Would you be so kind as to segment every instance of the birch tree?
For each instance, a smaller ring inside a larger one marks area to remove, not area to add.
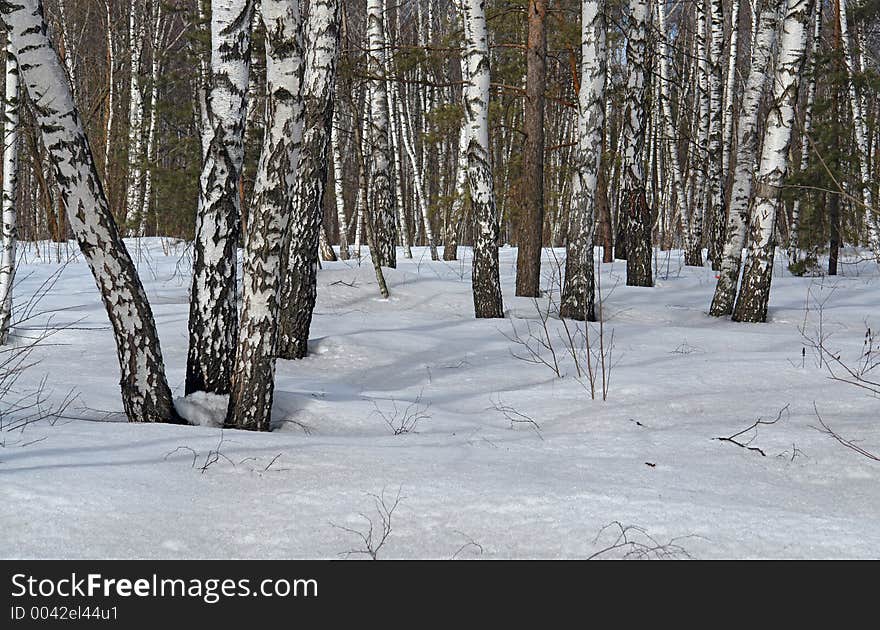
[[[606,63],[605,0],[583,0],[581,25],[582,41],[581,77],[578,104],[576,167],[572,180],[572,217],[567,250],[565,277],[560,315],[566,317],[594,321],[594,271],[593,240],[598,183],[602,154],[601,150],[604,121]]]
[[[18,0],[0,3],[0,14],[6,27],[10,45],[17,53],[20,75],[32,104],[35,118],[49,156],[71,227],[95,279],[110,320],[116,344],[121,373],[122,405],[130,421],[151,422],[179,422],[165,375],[161,351],[152,312],[145,291],[111,214],[81,120],[73,99],[63,66],[49,39],[41,0]]]
[[[813,104],[815,99],[817,80],[816,72],[822,21],[822,1],[817,1],[813,10],[813,24],[812,41],[810,53],[808,84],[802,126],[801,148],[799,170],[803,173],[806,169],[808,164],[811,145],[809,139],[812,129]],[[788,262],[790,267],[798,262],[799,257],[800,195],[793,200],[791,225],[789,232]]]
[[[385,50],[386,46],[382,0],[367,0],[368,70],[371,77],[370,82],[371,117],[369,123],[370,127],[371,163],[371,180],[369,190],[370,198],[368,202],[370,227],[368,233],[373,235],[375,242],[370,243],[372,256],[380,266],[396,267],[395,237],[396,233],[392,179],[393,157],[390,150],[388,92],[384,77],[387,65]]]
[[[865,222],[869,237],[869,243],[876,260],[880,264],[880,220],[875,212],[870,173],[870,159],[868,149],[868,138],[862,104],[856,89],[856,85],[853,79],[854,74],[852,49],[847,18],[847,0],[837,0],[837,17],[839,22],[841,46],[843,51],[843,58],[846,69],[848,91],[855,137],[855,145],[859,166],[861,199],[865,214]]]
[[[238,185],[244,158],[244,138],[251,51],[252,0],[213,0],[211,16],[211,43],[210,86],[207,108],[211,132],[200,178],[200,195],[193,249],[193,277],[190,300],[189,327],[189,345],[185,390],[187,394],[197,391],[228,394],[237,330],[236,250],[240,232],[240,214]]]
[[[626,50],[627,76],[623,122],[624,205],[627,228],[626,258],[627,262],[627,286],[652,286],[652,235],[653,223],[650,209],[647,204],[645,190],[646,186],[643,159],[647,110],[645,106],[645,66],[647,39],[647,30],[650,14],[650,0],[630,0]]]
[[[128,179],[127,183],[125,224],[127,233],[131,236],[137,233],[135,228],[142,201],[142,187],[143,129],[144,107],[141,83],[141,59],[145,34],[146,15],[142,10],[142,3],[138,0],[131,0],[129,7],[129,34],[128,45],[130,52],[128,156]]]
[[[761,103],[771,78],[770,63],[785,0],[764,0],[758,19],[751,55],[750,69],[740,110],[734,177],[720,272],[709,313],[717,317],[731,315],[733,308],[750,218],[752,187],[758,143],[758,120]]]
[[[2,242],[0,254],[0,344],[6,344],[9,336],[13,303],[13,289],[16,266],[17,215],[16,210],[18,170],[20,89],[18,63],[13,49],[7,40],[6,51],[5,87],[3,103],[3,171],[2,194]]]
[[[335,78],[339,31],[339,3],[335,0],[313,0],[307,22],[305,42],[309,45],[305,61],[305,76],[302,94],[305,110],[304,129],[302,133],[302,147],[296,177],[296,193],[293,204],[294,210],[283,274],[280,302],[278,356],[285,359],[298,359],[306,356],[309,330],[317,294],[317,261],[319,234],[323,216],[325,188],[329,165],[329,151],[333,119]]]
[[[485,0],[462,0],[462,7],[465,37],[465,53],[467,60],[469,81],[466,87],[465,123],[468,127],[468,178],[474,225],[474,250],[472,282],[476,318],[503,318],[503,305],[500,283],[498,252],[499,220],[496,210],[493,179],[490,161],[489,130],[488,125],[490,82],[490,63],[485,10]]]
[[[733,309],[733,320],[745,322],[766,322],[776,241],[776,218],[783,183],[788,168],[789,152],[799,78],[805,55],[807,29],[813,0],[788,0],[775,67],[773,101],[765,128],[760,164],[755,179],[755,192],[754,211],[750,228],[751,240],[740,289]]]
[[[275,324],[279,308],[283,254],[293,198],[297,193],[295,174],[298,168],[303,131],[302,83],[303,78],[302,29],[297,0],[261,0],[261,14],[266,34],[266,91],[267,95],[265,132],[255,188],[255,200],[246,239],[243,269],[241,318],[229,404],[227,424],[242,429],[268,431],[271,425],[277,333]],[[321,15],[326,9],[335,15],[336,9],[332,1],[312,4],[312,12]],[[315,45],[311,54],[320,57],[326,51]]]

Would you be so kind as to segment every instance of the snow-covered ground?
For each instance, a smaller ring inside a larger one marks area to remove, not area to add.
[[[18,335],[34,335],[48,322],[59,328],[32,357],[39,360],[15,386],[19,394],[35,389],[45,377],[48,398],[58,403],[73,389],[76,397],[61,418],[11,430],[15,417],[6,417],[0,436],[0,557],[36,558],[331,558],[365,548],[355,532],[382,524],[371,494],[384,494],[388,508],[401,493],[380,558],[587,557],[616,542],[616,523],[640,528],[675,555],[699,557],[877,557],[880,553],[880,466],[815,429],[814,401],[827,425],[871,452],[880,452],[880,401],[862,389],[830,380],[798,330],[816,331],[823,300],[822,327],[829,347],[854,363],[861,350],[867,324],[877,327],[878,271],[874,263],[845,264],[838,278],[793,278],[777,263],[768,325],[743,325],[706,316],[715,281],[712,270],[681,267],[678,255],[659,254],[656,288],[624,287],[625,262],[602,266],[606,346],[614,335],[608,401],[592,400],[568,353],[558,318],[548,324],[563,376],[511,356],[523,350],[509,338],[541,323],[533,300],[514,297],[515,249],[501,250],[506,320],[474,320],[469,262],[431,262],[424,249],[386,273],[392,298],[381,301],[370,263],[332,262],[319,272],[319,293],[308,359],[278,363],[273,433],[262,434],[212,427],[217,400],[191,398],[178,407],[202,426],[131,425],[123,421],[113,340],[95,285],[81,257],[65,266],[35,258],[32,247],[19,270],[19,304],[56,273],[58,277]],[[158,321],[170,385],[181,396],[184,378],[189,260],[182,245],[154,239],[131,245]],[[743,436],[767,455],[713,438],[733,435],[759,419],[772,420],[787,405],[778,422]],[[556,286],[554,254],[546,252],[545,288]],[[406,417],[417,422],[411,431],[394,434]],[[649,544],[645,535],[632,528],[629,539]]]

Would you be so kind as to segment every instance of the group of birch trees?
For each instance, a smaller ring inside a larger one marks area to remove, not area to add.
[[[709,313],[749,322],[765,321],[777,245],[792,273],[816,272],[820,254],[828,252],[828,274],[836,273],[841,245],[864,246],[880,263],[880,222],[876,206],[880,151],[879,4],[874,0],[404,0],[18,0],[0,3],[5,33],[0,334],[8,331],[17,241],[76,238],[95,276],[117,338],[125,409],[132,421],[177,421],[149,303],[122,238],[161,235],[192,240],[193,263],[185,391],[229,396],[228,425],[266,431],[270,426],[275,361],[306,356],[319,260],[359,258],[368,250],[384,295],[384,271],[419,246],[434,260],[471,257],[475,316],[503,317],[498,248],[518,246],[516,295],[535,297],[547,288],[540,257],[547,245],[567,250],[559,313],[566,318],[596,318],[595,261],[625,260],[627,285],[651,288],[660,252],[681,250],[686,266],[712,265],[718,278]]]

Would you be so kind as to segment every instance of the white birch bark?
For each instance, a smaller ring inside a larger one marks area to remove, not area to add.
[[[732,0],[731,15],[731,32],[728,53],[727,73],[725,85],[725,94],[723,120],[722,149],[722,185],[726,184],[731,168],[731,156],[734,137],[734,123],[736,116],[735,104],[736,100],[736,82],[739,32],[739,15],[741,2],[749,0]]]
[[[238,185],[244,158],[244,137],[251,52],[252,0],[213,0],[211,16],[211,56],[208,107],[211,131],[200,178],[200,196],[193,251],[193,279],[190,299],[188,360],[185,392],[204,391],[217,394],[228,394],[237,332],[237,289],[236,285],[237,249],[240,232],[240,214]]]
[[[277,336],[276,327],[282,279],[282,264],[291,207],[295,191],[303,129],[302,83],[303,79],[302,29],[298,0],[261,0],[261,14],[266,33],[266,91],[267,95],[265,133],[255,187],[255,201],[244,248],[241,316],[227,423],[237,428],[267,431],[271,426],[271,411],[274,393],[274,377]],[[323,10],[324,4],[314,3],[311,10]],[[324,52],[317,48],[312,53],[320,55]]]
[[[740,290],[734,306],[733,321],[766,322],[776,241],[776,216],[779,208],[782,186],[788,167],[788,158],[800,72],[804,61],[808,26],[813,0],[788,0],[775,67],[773,101],[765,128],[760,165],[756,176],[754,210],[751,226],[751,241]]]
[[[333,122],[334,97],[339,30],[339,3],[335,0],[312,0],[306,28],[305,40],[308,44],[308,52],[305,59],[305,74],[301,99],[304,103],[304,126],[301,132],[302,146],[296,177],[292,222],[287,241],[280,298],[278,356],[287,359],[298,359],[306,356],[310,326],[317,293],[317,269],[319,244],[321,240],[325,187],[329,166],[330,135]]]
[[[370,198],[368,204],[369,212],[366,218],[371,223],[369,232],[376,241],[370,243],[372,255],[380,266],[396,267],[395,241],[396,229],[392,183],[393,156],[391,152],[389,133],[388,95],[385,75],[387,66],[386,55],[386,40],[383,19],[382,0],[367,0],[368,70],[370,76],[371,116],[370,120],[371,166]]]
[[[663,133],[672,172],[672,180],[681,223],[685,251],[691,251],[693,247],[691,240],[693,236],[691,231],[686,192],[676,142],[675,122],[673,116],[669,85],[669,55],[667,39],[668,35],[666,27],[666,4],[658,1],[655,5],[658,24],[659,36],[658,47],[660,70],[660,99],[662,108],[663,126]]]
[[[852,50],[847,17],[847,0],[838,0],[838,16],[841,39],[847,76],[848,94],[852,115],[855,137],[855,144],[859,166],[861,200],[864,207],[866,228],[868,233],[868,240],[876,261],[880,264],[880,221],[875,210],[871,184],[867,134],[863,108],[853,78],[854,71]]]
[[[647,113],[645,80],[647,44],[647,29],[650,19],[650,0],[630,0],[628,21],[626,54],[627,76],[622,133],[624,170],[623,177],[624,196],[621,207],[627,228],[626,258],[627,262],[627,286],[652,286],[652,230],[653,224],[645,196],[646,186],[644,164]]]
[[[492,170],[490,163],[490,153],[488,119],[490,91],[490,62],[485,10],[486,0],[462,0],[462,7],[465,37],[465,52],[467,60],[469,81],[466,87],[466,123],[468,127],[468,176],[474,226],[474,252],[472,280],[475,314],[477,318],[503,318],[503,304],[500,283],[498,253],[499,219],[496,208]]]
[[[106,41],[108,73],[107,80],[108,92],[105,119],[104,154],[104,172],[105,180],[109,179],[111,156],[111,146],[115,109],[115,96],[116,92],[115,79],[115,51],[112,20],[112,0],[105,0]]]
[[[707,0],[710,26],[707,67],[709,71],[708,77],[709,97],[709,131],[707,149],[707,166],[708,170],[707,185],[707,216],[711,217],[710,251],[713,269],[720,269],[720,255],[725,236],[726,216],[726,206],[724,200],[723,163],[723,91],[724,87],[722,59],[723,55],[723,17],[722,0]]]
[[[594,235],[598,180],[602,159],[602,135],[605,117],[606,44],[604,0],[582,0],[581,37],[582,56],[580,89],[578,94],[577,145],[575,156],[575,172],[572,178],[571,225],[569,232],[564,283],[560,311],[560,316],[583,320],[595,321],[594,296]]]
[[[49,152],[56,180],[63,192],[61,196],[73,232],[98,285],[115,337],[120,368],[123,406],[130,421],[163,422],[179,422],[165,375],[161,351],[152,312],[145,292],[110,211],[80,117],[74,103],[64,68],[49,40],[41,0],[18,0],[14,3],[0,3],[0,14],[7,28],[10,44],[17,53],[21,79],[28,92],[43,144]]]
[[[144,170],[144,191],[139,220],[138,235],[143,237],[146,232],[146,224],[152,199],[153,170],[152,166],[155,159],[155,148],[158,102],[158,90],[159,74],[161,63],[161,48],[163,28],[163,15],[162,4],[157,4],[152,39],[150,85],[150,110],[147,137],[147,143],[145,152],[146,164]]]
[[[817,1],[813,11],[813,28],[809,64],[809,78],[802,128],[801,149],[799,171],[803,172],[808,168],[811,144],[809,139],[812,129],[812,113],[817,84],[816,68],[817,64],[822,21],[822,3]],[[799,258],[800,199],[800,194],[794,198],[792,210],[792,219],[789,234],[788,261],[790,266],[798,262]]]
[[[439,260],[439,257],[431,225],[425,187],[420,167],[418,163],[413,145],[412,126],[410,122],[408,113],[405,109],[403,99],[398,99],[398,112],[401,122],[401,133],[405,150],[409,159],[413,173],[413,185],[415,189],[417,202],[419,207],[426,239],[430,250],[432,260]]]
[[[333,154],[334,189],[334,198],[337,215],[339,238],[340,258],[347,261],[350,257],[350,253],[348,241],[348,227],[346,218],[343,179],[343,162],[338,129],[341,122],[339,118],[339,109],[337,106],[334,110],[334,119],[331,132],[331,142]]]
[[[129,7],[129,37],[128,42],[130,54],[128,159],[128,170],[125,219],[126,231],[129,236],[135,235],[138,216],[142,205],[142,185],[143,131],[144,105],[141,84],[141,60],[145,30],[146,15],[142,13],[140,0],[131,0]]]
[[[717,317],[730,315],[733,309],[750,218],[750,207],[758,146],[758,121],[761,102],[773,76],[770,69],[774,46],[786,0],[765,0],[764,5],[760,11],[751,53],[750,69],[740,109],[738,128],[737,152],[735,158],[734,180],[732,185],[726,239],[723,250],[721,267],[709,314]]]
[[[18,169],[20,89],[18,62],[13,50],[7,41],[6,52],[5,87],[3,105],[3,171],[2,194],[2,243],[0,251],[0,345],[7,343],[10,330],[13,301],[13,289],[16,266],[17,215],[16,208]]]

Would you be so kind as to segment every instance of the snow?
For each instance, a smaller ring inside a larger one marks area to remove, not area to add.
[[[220,395],[207,392],[194,392],[184,397],[174,398],[174,405],[179,415],[193,425],[208,427],[222,427],[226,418],[229,399],[229,395]]]
[[[91,275],[81,256],[66,265],[35,258],[33,244],[23,244],[15,299],[20,306],[53,272],[61,275],[36,310],[43,312],[13,332],[31,336],[48,324],[59,328],[32,356],[40,362],[21,377],[16,391],[34,390],[45,376],[49,401],[60,402],[71,389],[78,396],[60,417],[18,428],[6,417],[0,430],[0,524],[5,558],[337,558],[359,548],[358,538],[340,528],[366,529],[363,514],[379,523],[373,495],[402,496],[392,516],[392,532],[378,558],[586,558],[615,541],[614,522],[641,528],[662,544],[672,540],[692,557],[875,557],[880,549],[880,466],[815,429],[814,401],[827,425],[871,452],[880,452],[878,400],[859,388],[831,380],[801,336],[818,330],[820,302],[827,345],[847,360],[859,358],[867,324],[876,329],[878,266],[846,254],[840,278],[793,278],[784,272],[777,254],[768,324],[738,324],[706,316],[715,283],[714,271],[681,266],[679,253],[658,252],[655,288],[625,287],[625,263],[602,264],[606,344],[615,335],[608,401],[591,400],[563,346],[560,321],[551,316],[549,325],[564,376],[511,356],[521,351],[507,337],[539,322],[533,300],[513,297],[516,249],[500,249],[506,310],[526,319],[474,320],[470,287],[470,250],[460,247],[464,261],[432,262],[427,248],[414,248],[415,259],[398,258],[398,269],[385,271],[393,300],[380,301],[372,266],[367,259],[323,263],[308,358],[278,362],[273,433],[251,433],[218,428],[226,401],[198,394],[175,400],[178,410],[199,427],[125,423],[119,393],[119,372],[111,331]],[[183,246],[147,239],[131,247],[154,309],[171,387],[182,398],[186,360],[189,260]],[[767,456],[714,439],[736,433],[760,418],[771,420],[788,404],[778,424],[760,426],[751,444]],[[544,289],[553,287],[558,251],[544,257]],[[393,434],[409,414],[421,414],[413,430]],[[511,422],[501,408],[511,408],[536,422]]]

